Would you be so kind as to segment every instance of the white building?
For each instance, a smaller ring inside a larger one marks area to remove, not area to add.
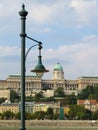
[[[58,63],[54,66],[53,71],[53,76],[51,80],[47,80],[39,79],[38,77],[34,76],[26,76],[26,84],[25,88],[26,92],[26,95],[32,95],[32,96],[41,91],[43,91],[46,96],[46,97],[51,96],[53,95],[55,90],[59,87],[63,87],[64,89],[65,94],[70,94],[74,93],[76,95],[81,92],[81,90],[85,88],[88,85],[98,86],[98,77],[80,77],[75,80],[68,80],[64,79],[64,74],[63,67]],[[1,80],[0,83],[0,89],[12,89],[19,93],[20,93],[21,89],[20,90],[21,86],[21,76],[17,75],[11,75],[5,80]]]

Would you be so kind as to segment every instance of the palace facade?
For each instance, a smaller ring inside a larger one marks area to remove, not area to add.
[[[88,86],[86,85],[98,86],[98,77],[80,77],[75,80],[68,80],[64,79],[64,73],[63,68],[58,62],[54,67],[53,72],[53,76],[51,80],[47,80],[39,79],[38,77],[34,76],[26,76],[26,80],[25,91],[27,96],[30,95],[34,96],[33,95],[38,92],[43,91],[43,94],[48,97],[54,95],[54,91],[59,87],[63,87],[64,89],[65,94],[69,95],[70,94],[74,94],[76,95],[82,91],[80,90],[82,90],[86,87]],[[16,91],[16,92],[20,94],[21,88],[20,90],[21,86],[21,76],[17,75],[11,75],[5,80],[0,80],[0,90],[4,89],[7,90],[11,90],[11,89]]]

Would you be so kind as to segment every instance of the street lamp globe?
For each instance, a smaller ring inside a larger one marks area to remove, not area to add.
[[[31,69],[31,72],[35,72],[38,78],[41,78],[45,72],[49,72],[49,70],[46,70],[43,64],[42,63],[42,59],[41,61],[42,56],[38,56],[38,63],[32,71]]]

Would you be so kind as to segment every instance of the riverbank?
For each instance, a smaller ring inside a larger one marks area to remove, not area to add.
[[[97,121],[85,120],[26,120],[26,127],[35,126],[57,126],[61,127],[59,126],[66,127],[86,127],[93,126],[98,127],[98,119]],[[21,127],[21,121],[19,120],[0,120],[0,127],[10,127],[8,126],[13,127],[18,127],[16,126]]]

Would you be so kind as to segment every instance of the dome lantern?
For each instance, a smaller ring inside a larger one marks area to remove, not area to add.
[[[53,72],[53,79],[62,80],[64,79],[64,75],[63,68],[58,62],[54,67]]]

